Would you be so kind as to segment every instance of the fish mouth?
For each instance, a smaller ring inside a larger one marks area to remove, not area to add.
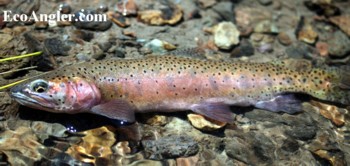
[[[16,101],[22,105],[26,106],[39,107],[43,107],[49,109],[51,108],[42,104],[38,101],[22,93],[18,92],[12,92],[11,95],[11,97],[15,99]],[[47,102],[44,98],[43,101],[47,103]]]

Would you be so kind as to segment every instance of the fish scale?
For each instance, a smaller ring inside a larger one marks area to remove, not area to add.
[[[54,83],[59,83],[68,81],[72,79],[85,80],[97,88],[100,96],[99,100],[95,105],[104,104],[91,112],[114,118],[123,118],[124,115],[117,115],[118,113],[123,114],[128,111],[108,110],[111,108],[103,108],[115,106],[122,110],[123,108],[137,112],[191,110],[222,121],[233,120],[222,118],[226,115],[223,106],[233,105],[246,106],[251,105],[272,111],[282,111],[290,113],[295,113],[291,109],[296,100],[290,96],[283,96],[283,94],[290,93],[305,93],[322,100],[327,100],[344,104],[349,104],[349,94],[347,90],[349,83],[346,83],[345,89],[339,88],[338,84],[343,83],[349,80],[348,75],[344,78],[338,72],[319,69],[314,69],[309,72],[302,72],[289,69],[281,65],[277,65],[265,63],[227,62],[203,60],[172,56],[153,56],[143,59],[139,59],[107,60],[83,63],[62,68],[41,77],[43,80],[47,80]]]

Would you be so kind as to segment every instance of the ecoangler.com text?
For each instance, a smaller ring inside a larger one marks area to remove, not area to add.
[[[12,11],[7,10],[3,11],[4,19],[5,22],[18,22],[20,21],[25,22],[33,20],[36,22],[41,21],[52,21],[54,20],[59,22],[60,21],[70,21],[68,22],[75,21],[89,22],[92,21],[107,21],[107,17],[106,14],[84,14],[81,11],[79,15],[71,14],[63,14],[58,11],[56,13],[48,14],[37,14],[34,10],[30,15],[24,14],[13,14]]]

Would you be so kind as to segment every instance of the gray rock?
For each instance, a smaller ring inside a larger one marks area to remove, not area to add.
[[[167,159],[181,157],[186,157],[194,155],[198,153],[199,149],[199,147],[197,143],[194,139],[188,136],[183,136],[171,135],[169,136],[163,137],[156,140],[144,140],[143,139],[142,144],[145,150],[145,152],[151,154],[150,159]]]
[[[306,114],[305,112],[298,115],[280,114],[264,110],[257,109],[253,109],[255,110],[247,112],[243,115],[247,118],[253,121],[267,122],[280,124],[281,125],[285,125],[294,127],[297,126],[311,126],[316,127],[316,125],[314,121],[307,112]]]
[[[46,50],[49,53],[55,56],[66,56],[68,55],[68,51],[72,48],[63,43],[60,39],[56,38],[48,38],[44,40],[44,46]]]
[[[76,53],[76,58],[80,61],[88,61],[90,58],[86,56],[86,55],[82,53],[78,53],[77,55]]]
[[[350,53],[350,38],[344,33],[338,30],[338,31],[335,32],[332,38],[328,40],[329,48],[329,52],[331,56],[338,57],[342,57],[349,53]]]
[[[100,60],[104,58],[106,56],[101,48],[96,45],[94,45],[93,48],[93,53],[92,58],[97,59],[95,60]]]
[[[266,163],[264,164],[272,163],[273,155],[275,150],[275,146],[270,139],[266,136],[260,133],[255,132],[251,132],[241,135],[242,138],[234,137],[226,142],[225,146],[225,150],[228,157],[238,160],[245,163],[249,165],[252,164],[261,163],[259,164]]]
[[[94,37],[94,33],[89,31],[83,30],[78,29],[78,30],[73,31],[74,37],[81,39],[85,41],[90,42]]]
[[[260,133],[255,135],[255,138],[252,146],[253,148],[254,155],[264,163],[268,163],[272,162],[272,158],[273,153],[275,150],[275,146],[270,139],[266,136]]]
[[[224,2],[220,2],[214,6],[213,7],[212,9],[220,15],[223,19],[223,20],[227,21],[231,21],[234,22],[235,20],[234,14],[231,13],[235,13],[233,11],[233,3],[229,1],[222,1]]]
[[[303,125],[300,125],[296,126],[292,126],[292,128],[291,129],[286,131],[285,134],[295,139],[302,140],[302,141],[306,141],[312,139],[316,136],[317,128],[318,127],[312,126]]]
[[[114,52],[113,56],[116,57],[121,58],[125,58],[125,51],[124,51],[121,49],[116,49]]]
[[[306,44],[299,42],[290,46],[286,49],[286,54],[291,58],[299,59],[302,58],[311,59],[313,52],[317,52],[318,51],[311,47]]]
[[[298,150],[300,146],[299,146],[298,142],[292,139],[289,138],[285,140],[284,141],[281,148],[282,150],[288,153],[294,152]]]
[[[231,51],[231,56],[233,57],[250,56],[254,55],[254,50],[255,50],[253,46],[249,41],[250,40],[243,39],[238,47],[234,48],[232,52]]]
[[[247,112],[243,115],[247,118],[252,120],[261,121],[266,121],[278,123],[283,121],[280,114],[264,110],[257,109],[253,109],[255,110]]]
[[[247,163],[251,160],[249,158],[251,154],[251,150],[250,150],[248,142],[244,140],[237,137],[235,137],[230,140],[226,142],[225,149],[227,156],[234,159],[241,161],[245,163]]]
[[[99,48],[103,50],[105,52],[107,52],[112,46],[111,42],[101,42],[103,43],[98,43]]]
[[[104,21],[100,20],[95,20],[91,21],[89,20],[85,20],[88,19],[83,16],[90,15],[95,15],[96,13],[95,11],[89,10],[84,10],[86,9],[79,11],[74,14],[75,15],[74,20],[75,18],[73,25],[78,28],[91,30],[104,31],[110,28],[112,24],[113,23],[109,20],[108,19]],[[78,20],[81,16],[84,19],[82,20]]]

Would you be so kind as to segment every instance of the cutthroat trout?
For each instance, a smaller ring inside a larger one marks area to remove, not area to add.
[[[301,110],[300,102],[291,93],[306,93],[316,98],[346,105],[350,105],[350,74],[342,71],[332,70],[313,69],[307,72],[295,71],[279,65],[264,63],[223,62],[193,59],[170,56],[155,56],[142,59],[107,60],[82,63],[61,68],[15,86],[11,90],[11,95],[21,104],[38,109],[59,113],[74,113],[87,112],[105,116],[109,118],[131,122],[135,120],[134,113],[157,111],[165,112],[191,110],[204,116],[224,122],[232,122],[232,113],[229,108],[230,105],[245,106],[251,106],[275,112],[285,112],[291,114]]]

